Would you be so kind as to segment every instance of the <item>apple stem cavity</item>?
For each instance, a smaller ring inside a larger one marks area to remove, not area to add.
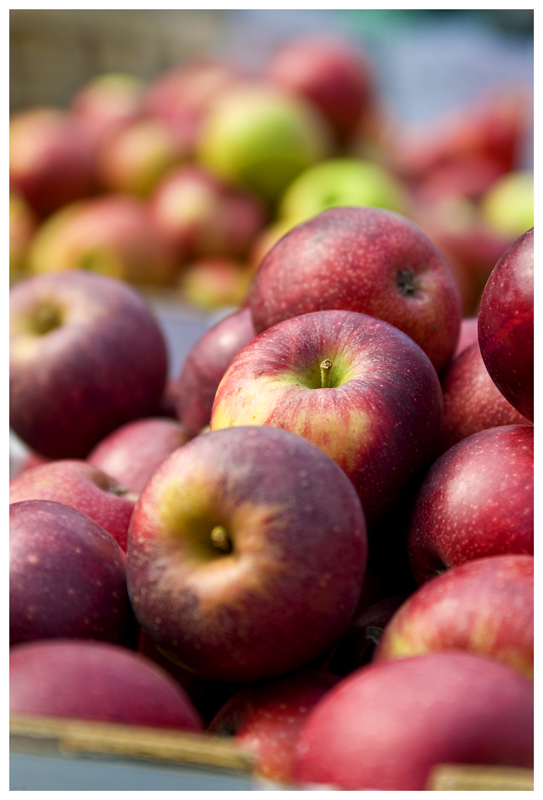
[[[328,359],[324,359],[320,364],[321,382],[321,388],[330,388],[330,375],[333,364],[332,360]]]
[[[396,283],[399,290],[404,296],[414,296],[418,288],[418,282],[414,270],[410,267],[406,267],[406,268],[397,272]]]
[[[231,552],[232,548],[231,541],[225,528],[220,525],[216,525],[211,532],[211,540],[213,545],[218,549],[226,553]]]
[[[49,305],[45,305],[38,308],[33,319],[34,330],[39,335],[44,335],[48,333],[61,325],[62,319],[59,310]]]

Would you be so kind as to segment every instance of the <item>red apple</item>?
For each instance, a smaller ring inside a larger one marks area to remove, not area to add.
[[[218,712],[208,727],[208,733],[231,736],[245,749],[255,753],[257,760],[255,769],[257,774],[264,779],[287,785],[291,783],[295,749],[299,734],[308,714],[334,684],[340,680],[339,676],[308,669],[301,669],[293,674],[254,684],[248,684],[239,689]]]
[[[125,552],[129,521],[134,507],[136,496],[114,478],[100,469],[82,460],[70,459],[60,459],[28,469],[10,481],[9,490],[9,504],[26,500],[51,500],[73,507],[90,517],[108,532]]]
[[[91,141],[84,128],[62,110],[50,107],[36,107],[14,114],[10,119],[9,133],[10,137],[9,168],[10,189],[22,195],[36,214],[40,216],[48,214],[65,204],[90,195],[95,190],[94,175],[94,153]]]
[[[202,731],[202,721],[182,688],[163,670],[145,658],[126,649],[107,643],[75,641],[44,641],[19,645],[10,652],[10,714],[68,718],[126,724]]]
[[[485,556],[508,554],[534,554],[534,428],[528,424],[499,426],[478,432],[458,442],[441,455],[426,474],[415,499],[408,534],[408,550],[413,573],[419,585],[453,566]]]
[[[442,445],[443,451],[462,439],[484,429],[511,424],[528,424],[528,419],[513,407],[499,390],[490,376],[482,358],[478,342],[475,341],[454,359],[442,379],[444,410]]]
[[[418,345],[401,331],[380,319],[352,311],[327,310],[291,317],[264,331],[237,354],[226,371],[217,390],[211,415],[211,431],[241,425],[262,425],[288,429],[315,443],[344,470],[359,494],[367,520],[372,523],[389,508],[411,476],[432,459],[442,426],[442,394],[437,375],[429,359]]]
[[[478,341],[478,323],[477,316],[464,317],[461,322],[459,338],[453,358],[455,358],[472,343]]]
[[[263,77],[273,84],[296,94],[313,103],[328,121],[342,144],[352,141],[366,117],[371,111],[376,98],[376,78],[373,67],[366,53],[357,45],[343,37],[322,34],[299,36],[288,41],[273,52],[263,69]]]
[[[533,682],[506,665],[490,659],[463,652],[446,652],[372,664],[355,671],[330,690],[309,715],[298,742],[294,776],[304,789],[320,784],[336,790],[422,791],[426,788],[430,771],[436,764],[493,764],[533,768]]]
[[[473,560],[452,568],[426,583],[407,598],[385,626],[374,655],[376,661],[404,658],[437,651],[464,650],[501,661],[533,679],[534,665],[534,557],[527,555],[494,555]]]
[[[177,420],[159,417],[153,417],[126,423],[110,433],[94,447],[87,457],[87,462],[95,468],[102,471],[134,493],[139,495],[160,464],[175,450],[187,442],[190,437],[187,427]]]
[[[482,357],[490,376],[504,396],[517,410],[532,422],[534,417],[533,397],[534,385],[534,229],[532,228],[519,238],[502,256],[494,268],[483,292],[478,317],[478,336]]]
[[[135,419],[153,415],[162,397],[168,369],[168,356],[164,335],[150,307],[134,289],[125,284],[107,277],[76,270],[69,270],[30,278],[13,286],[10,291],[10,426],[29,447],[50,458],[84,458],[102,438],[120,425]]]
[[[119,126],[142,116],[142,102],[146,84],[144,80],[132,73],[111,71],[100,74],[92,78],[77,90],[70,104],[70,114],[83,124],[92,137],[97,147]]]
[[[340,309],[362,312],[387,321],[407,334],[422,347],[438,372],[442,372],[452,358],[458,338],[462,309],[458,286],[447,264],[437,249],[420,228],[403,216],[385,209],[366,207],[344,207],[327,210],[289,231],[264,258],[255,277],[250,296],[250,304],[257,333],[287,318],[323,309]]]
[[[28,266],[31,273],[38,274],[79,268],[136,284],[173,284],[176,274],[176,262],[168,244],[154,225],[145,202],[133,196],[112,193],[70,204],[57,211],[44,221],[34,236],[28,255]]]
[[[62,637],[69,638],[100,639],[127,645],[136,628],[126,589],[126,558],[119,544],[99,525],[82,512],[58,502],[43,500],[29,500],[10,504],[10,562],[9,571],[10,593],[10,643]]]
[[[212,406],[217,388],[227,368],[236,354],[256,336],[249,307],[245,307],[229,314],[218,321],[201,336],[190,349],[185,358],[172,387],[178,417],[187,428],[191,435],[196,435],[210,423]]]
[[[142,630],[168,655],[204,677],[241,682],[268,678],[302,666],[323,651],[345,631],[361,594],[366,560],[366,528],[362,508],[353,487],[340,468],[317,447],[288,431],[256,426],[206,433],[191,440],[164,462],[141,493],[130,524],[127,561],[127,579],[131,601]]]

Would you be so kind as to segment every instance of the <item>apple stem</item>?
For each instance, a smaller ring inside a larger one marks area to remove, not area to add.
[[[330,388],[330,376],[331,370],[333,363],[330,359],[326,359],[321,362],[320,366],[321,378],[321,388]]]
[[[216,525],[211,532],[211,540],[214,546],[224,552],[230,552],[232,548],[230,539],[226,530],[222,525]]]

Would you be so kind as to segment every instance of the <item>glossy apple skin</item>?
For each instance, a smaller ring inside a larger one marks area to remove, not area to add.
[[[425,789],[431,768],[440,763],[473,764],[499,764],[529,768],[533,766],[533,682],[506,665],[490,659],[464,652],[430,653],[406,659],[371,664],[356,671],[330,690],[311,713],[300,735],[294,774],[299,783],[306,786],[321,784],[344,790],[420,791]]]
[[[503,255],[494,268],[483,291],[478,316],[478,336],[482,356],[489,374],[507,400],[521,413],[533,423],[534,413],[533,401],[534,385],[534,229],[532,228],[519,238]]]
[[[171,657],[205,677],[242,682],[271,677],[301,666],[323,651],[345,631],[358,601],[363,583],[367,551],[366,528],[362,509],[354,488],[339,467],[316,446],[287,431],[257,426],[205,433],[176,451],[158,470],[139,497],[129,528],[127,575],[130,598],[142,630]],[[233,548],[225,553],[211,543],[211,530],[219,524],[225,528]]]
[[[513,407],[499,390],[490,376],[482,358],[477,339],[454,359],[442,379],[444,410],[442,449],[444,451],[464,438],[485,429],[510,424],[529,424],[529,420]]]
[[[462,314],[460,294],[456,281],[442,255],[419,227],[403,216],[384,209],[365,207],[342,207],[327,210],[289,231],[264,258],[256,274],[250,297],[250,305],[257,334],[288,317],[325,309],[339,309],[362,312],[391,323],[415,340],[426,353],[439,373],[448,365],[456,348]]]
[[[464,350],[475,341],[478,341],[478,323],[477,316],[472,316],[468,317],[464,317],[461,322],[460,331],[456,349],[453,358],[456,358]]]
[[[406,599],[387,624],[377,646],[374,656],[376,661],[404,658],[430,652],[448,650],[464,650],[499,660],[533,679],[534,667],[534,557],[527,555],[497,555],[473,560],[452,568],[426,583]]]
[[[207,728],[209,734],[234,736],[234,741],[244,748],[253,751],[257,757],[256,771],[261,778],[286,785],[291,783],[293,764],[297,739],[308,714],[333,685],[337,684],[341,677],[309,669],[302,669],[294,673],[267,681],[245,685],[238,690],[218,712]]]
[[[29,500],[10,504],[10,643],[58,637],[107,640],[125,645],[131,641],[135,626],[126,588],[126,557],[118,543],[100,526],[80,511],[57,502],[45,500]]]
[[[13,648],[10,654],[10,715],[29,715],[100,721],[122,724],[201,731],[203,727],[200,717],[184,691],[167,673],[147,659],[124,648],[107,643],[59,640],[23,644]]]
[[[178,417],[188,429],[192,435],[196,435],[210,423],[212,407],[217,388],[227,368],[236,354],[256,336],[249,307],[245,307],[231,313],[217,322],[198,339],[187,354],[172,388]]]
[[[360,496],[367,521],[372,522],[386,511],[412,475],[432,458],[442,426],[442,395],[438,377],[429,359],[412,339],[382,320],[352,311],[326,310],[289,318],[264,331],[237,354],[223,376],[216,393],[211,420],[211,430],[253,424],[285,428],[313,442],[338,463],[352,481]],[[333,361],[330,388],[320,388],[320,365],[324,358]]]
[[[25,471],[11,480],[9,486],[9,504],[26,500],[52,500],[75,508],[88,516],[109,532],[125,552],[129,522],[137,495],[129,493],[128,487],[100,469],[82,460],[72,459],[60,459],[36,466]]]
[[[507,425],[481,431],[458,442],[437,459],[426,475],[416,496],[409,525],[407,546],[412,571],[419,585],[449,568],[477,558],[508,553],[534,555],[534,428],[529,425]]]
[[[134,421],[121,426],[108,435],[94,447],[86,459],[89,464],[102,471],[133,493],[139,495],[148,481],[160,465],[173,451],[187,442],[191,438],[186,427],[178,420],[159,417],[153,417]]]
[[[13,286],[10,292],[10,426],[29,447],[50,458],[85,458],[98,441],[120,425],[132,420],[153,415],[158,407],[164,390],[168,369],[168,354],[163,333],[152,311],[139,293],[120,281],[78,270],[32,277]],[[35,333],[36,316],[50,310],[60,323],[44,334]]]

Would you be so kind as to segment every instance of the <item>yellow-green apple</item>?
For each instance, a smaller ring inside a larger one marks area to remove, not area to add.
[[[533,768],[533,682],[516,670],[495,660],[465,652],[440,652],[403,659],[370,664],[352,673],[329,691],[311,712],[300,734],[293,776],[303,788],[321,785],[338,790],[421,791],[426,789],[430,771],[437,764],[491,764]]]
[[[18,112],[10,118],[9,129],[10,142],[9,157],[9,175],[10,189],[21,194],[39,216],[46,215],[65,204],[90,195],[95,190],[94,171],[94,151],[91,141],[84,128],[66,112],[57,108],[40,106]]]
[[[168,128],[157,120],[146,118],[142,118],[129,121],[119,127],[109,135],[98,150],[96,170],[98,184],[103,191],[124,193],[146,198],[164,176],[187,159],[188,155]]]
[[[478,316],[478,338],[483,361],[493,381],[504,396],[517,410],[532,422],[534,417],[534,229],[532,228],[519,237],[501,257],[495,266],[483,291]]]
[[[227,368],[236,354],[256,336],[249,307],[244,307],[233,312],[222,318],[202,334],[189,350],[175,379],[172,388],[178,418],[186,427],[191,435],[196,435],[210,423],[212,407],[217,388]]]
[[[200,258],[190,262],[183,267],[178,283],[182,298],[190,304],[204,311],[211,311],[225,307],[240,307],[246,302],[249,290],[253,277],[253,272],[245,263],[233,257],[210,256]]]
[[[255,80],[241,84],[223,92],[211,106],[202,127],[197,154],[198,161],[224,179],[252,190],[267,203],[273,206],[286,188],[303,169],[333,154],[332,135],[325,119],[308,101],[266,84],[262,81]]]
[[[277,217],[270,222],[258,233],[253,242],[249,252],[249,263],[251,270],[255,273],[264,257],[279,240],[284,235],[295,226],[290,220]]]
[[[205,677],[241,682],[268,678],[301,667],[324,650],[344,632],[357,605],[364,579],[367,546],[364,513],[353,486],[340,468],[316,446],[289,431],[260,426],[249,426],[198,435],[172,454],[159,468],[138,498],[130,524],[127,557],[127,579],[130,598],[140,627],[168,656]]]
[[[533,679],[534,667],[534,557],[529,555],[495,555],[484,558],[478,558],[450,569],[421,586],[399,607],[385,627],[374,654],[375,661],[406,658],[436,651],[463,650],[501,661]]]
[[[307,668],[303,668],[287,675],[261,682],[244,685],[222,706],[207,728],[208,733],[221,736],[234,736],[234,742],[256,755],[255,771],[260,778],[288,786],[291,782],[293,761],[299,733],[310,711],[339,680],[339,676]]]
[[[163,461],[176,449],[188,441],[190,437],[187,427],[178,420],[164,417],[151,417],[126,423],[110,433],[95,446],[86,458],[88,464],[105,473],[138,496],[148,481]]]
[[[172,170],[156,186],[149,199],[150,214],[158,230],[170,243],[180,261],[202,256],[241,256],[247,253],[255,238],[266,222],[266,210],[257,196],[245,190],[227,183],[197,164],[191,163]]]
[[[534,427],[527,424],[498,426],[475,433],[452,446],[436,460],[424,478],[416,496],[409,525],[408,550],[412,571],[419,585],[452,567],[477,558],[505,554],[534,554]]]
[[[454,359],[469,346],[474,342],[478,340],[478,323],[477,316],[469,316],[462,319],[460,328],[460,332],[456,349],[454,355]]]
[[[118,645],[102,642],[56,640],[20,644],[12,649],[10,655],[10,712],[11,716],[26,715],[91,720],[121,724],[202,731],[202,720],[185,692],[166,672],[146,658]]]
[[[435,369],[423,351],[410,337],[383,320],[353,311],[325,310],[285,319],[257,336],[234,357],[218,386],[211,415],[211,431],[242,425],[261,425],[287,429],[315,443],[344,470],[359,494],[367,520],[373,523],[392,504],[412,475],[432,460],[441,431],[443,408],[442,392]]]
[[[264,258],[256,274],[250,295],[250,304],[257,333],[289,317],[326,309],[340,309],[362,312],[389,322],[411,337],[423,349],[438,372],[443,371],[451,359],[457,343],[462,312],[459,290],[455,279],[442,255],[421,229],[406,217],[385,209],[366,207],[341,207],[326,210],[289,231]]]
[[[262,76],[270,83],[304,98],[314,104],[328,121],[340,143],[345,146],[353,139],[375,104],[377,87],[374,68],[366,52],[358,45],[344,37],[322,34],[299,36],[288,41],[274,51],[263,66]]]
[[[442,378],[441,382],[443,393],[444,410],[442,444],[440,448],[444,451],[462,439],[484,429],[511,424],[528,424],[529,420],[518,411],[501,393],[490,376],[482,358],[477,339],[455,358]]]
[[[97,639],[117,642],[126,646],[130,644],[136,627],[126,588],[126,557],[120,546],[107,531],[84,513],[58,502],[35,499],[10,504],[9,521],[10,644],[38,639],[67,638]]]
[[[21,194],[10,190],[9,197],[9,272],[10,282],[18,278],[21,272],[26,270],[26,261],[30,243],[39,225],[39,219],[31,207]]]
[[[144,201],[133,196],[119,193],[111,193],[68,204],[49,216],[41,225],[33,238],[28,255],[28,268],[33,275],[79,268],[136,284],[173,284],[176,274],[176,260],[168,244],[155,227]]]
[[[79,459],[58,459],[26,470],[11,480],[9,484],[9,504],[29,500],[50,500],[70,506],[87,515],[107,531],[125,552],[129,522],[137,495],[100,468]]]
[[[307,168],[288,186],[279,203],[277,214],[279,218],[289,220],[293,227],[330,208],[346,206],[367,206],[384,208],[404,214],[408,214],[409,206],[407,188],[390,172],[378,163],[358,158],[346,157],[337,157],[322,161]]]
[[[111,278],[79,270],[67,270],[32,277],[16,284],[10,290],[10,424],[14,431],[29,447],[50,458],[84,458],[105,435],[126,422],[155,414],[163,393],[168,371],[168,352],[163,332],[151,308],[135,289]]]
[[[480,210],[482,219],[487,225],[503,234],[507,234],[512,237],[517,238],[534,226],[534,178],[533,171],[517,169],[503,175],[489,188],[482,199]]]

